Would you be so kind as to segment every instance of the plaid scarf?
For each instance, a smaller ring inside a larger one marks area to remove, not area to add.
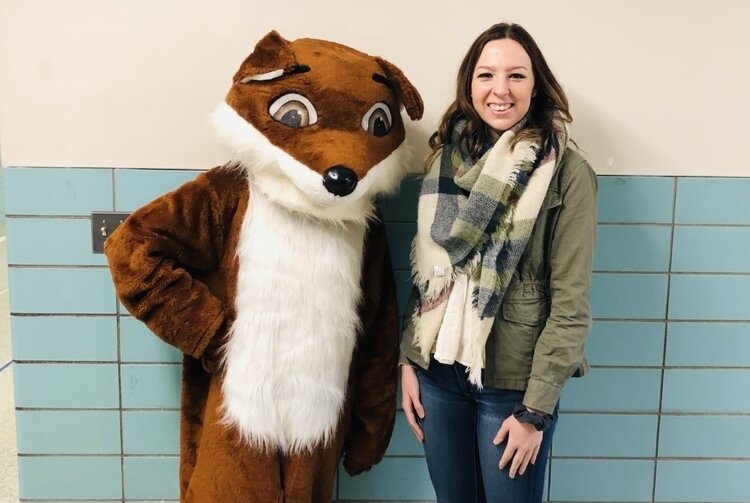
[[[424,357],[428,359],[444,317],[456,274],[467,274],[473,286],[471,311],[477,322],[470,325],[477,333],[468,334],[470,360],[467,366],[471,382],[481,387],[481,371],[484,366],[484,348],[505,292],[520,258],[525,249],[560,156],[566,147],[568,138],[567,124],[558,119],[556,123],[557,149],[553,148],[541,159],[539,139],[519,141],[511,151],[511,142],[523,124],[503,133],[494,145],[475,164],[470,158],[465,142],[459,139],[465,123],[458,123],[452,133],[451,142],[445,145],[423,181],[418,208],[418,229],[411,249],[412,273],[421,300],[412,316],[415,330],[415,339]]]

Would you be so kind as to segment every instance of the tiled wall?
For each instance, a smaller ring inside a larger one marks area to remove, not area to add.
[[[4,185],[4,169],[0,166],[0,235],[4,235],[5,221],[5,213],[4,209],[5,203],[5,199],[4,192],[5,194]]]
[[[553,447],[547,500],[555,502],[750,502],[750,234],[750,179],[602,176],[600,180],[598,242],[593,293],[595,323],[587,348],[594,370],[587,378],[572,380],[563,392],[561,418]],[[129,211],[194,176],[196,172],[107,169],[10,168],[6,171],[9,257],[19,451],[20,493],[23,500],[152,500],[177,498],[179,355],[124,313],[116,300],[103,257],[91,253],[89,213],[106,210]],[[368,474],[352,478],[342,474],[338,486],[339,500],[430,500],[434,498],[420,449],[399,413],[399,421],[385,460]],[[383,202],[403,302],[409,286],[408,246],[414,232],[416,182],[409,179],[396,199]]]

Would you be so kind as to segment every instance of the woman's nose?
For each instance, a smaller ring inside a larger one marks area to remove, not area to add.
[[[505,95],[509,92],[509,87],[507,82],[503,79],[498,79],[493,87],[493,93],[500,96]]]

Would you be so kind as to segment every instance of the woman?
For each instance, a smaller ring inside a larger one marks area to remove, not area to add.
[[[558,400],[565,380],[588,370],[583,347],[591,322],[589,295],[596,222],[596,176],[586,161],[568,145],[570,116],[567,99],[532,37],[518,24],[496,24],[480,35],[467,52],[458,73],[456,97],[429,142],[433,150],[419,200],[418,229],[412,251],[412,270],[416,286],[401,347],[403,409],[409,424],[424,446],[427,465],[439,502],[542,502],[547,457],[557,419]]]

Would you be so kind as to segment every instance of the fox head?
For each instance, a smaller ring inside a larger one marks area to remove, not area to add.
[[[424,107],[419,93],[398,68],[384,59],[371,56],[335,42],[311,39],[286,40],[273,30],[261,39],[234,76],[231,88],[215,115],[215,124],[232,151],[234,163],[246,170],[253,185],[273,200],[292,209],[320,218],[338,220],[361,220],[371,215],[374,195],[395,190],[405,171],[405,161],[402,154],[405,132],[400,110],[403,105],[412,121],[421,118]]]

